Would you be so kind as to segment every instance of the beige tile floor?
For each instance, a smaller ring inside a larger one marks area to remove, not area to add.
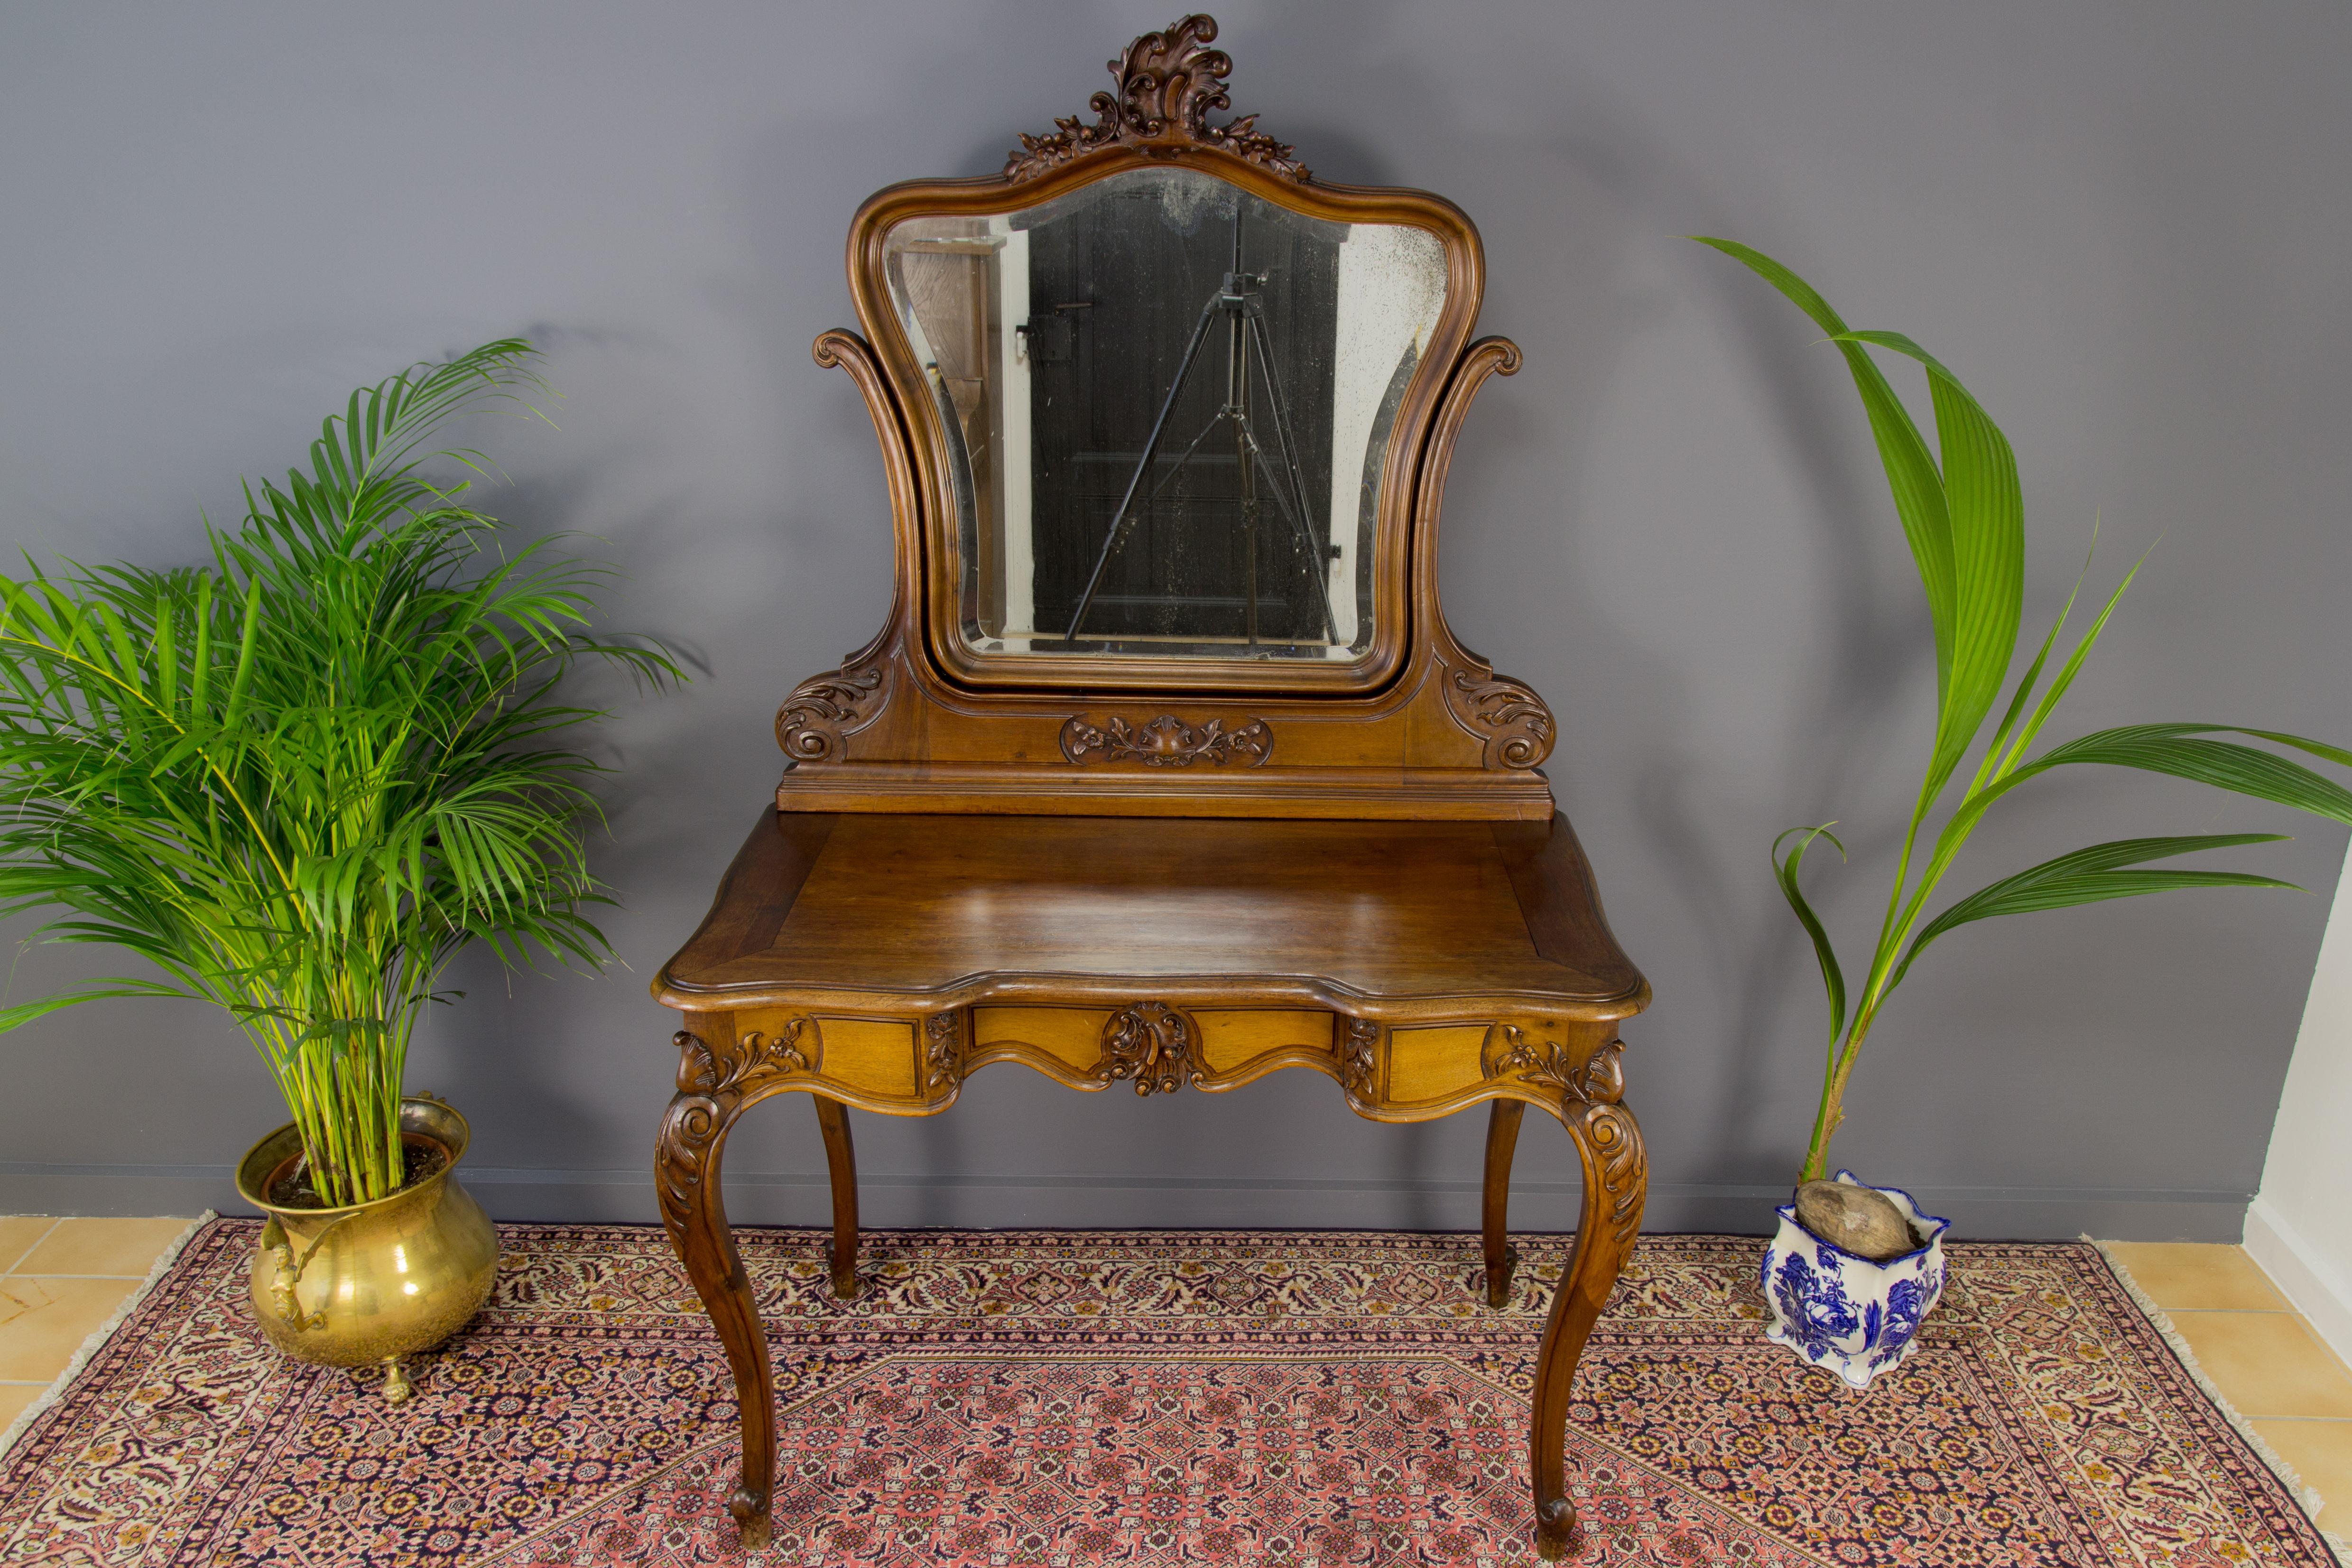
[[[2223,1395],[2329,1500],[2320,1523],[2337,1533],[2352,1534],[2352,1373],[2316,1336],[2241,1247],[2216,1245],[2118,1244],[2115,1249],[2143,1289],[2172,1320]],[[0,1216],[0,1428],[57,1379],[87,1335],[110,1316],[190,1221],[180,1218],[65,1218]]]
[[[0,1429],[11,1422],[58,1377],[90,1332],[106,1321],[144,1279],[160,1253],[193,1222],[184,1218],[63,1218],[0,1215]]]
[[[2116,1244],[2114,1250],[2143,1290],[2162,1309],[2191,1348],[2205,1373],[2242,1416],[2327,1500],[2318,1522],[2338,1535],[2352,1535],[2352,1372],[2317,1336],[2242,1247],[2183,1244]]]

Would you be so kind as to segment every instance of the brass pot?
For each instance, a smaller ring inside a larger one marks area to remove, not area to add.
[[[415,1185],[370,1203],[334,1208],[289,1208],[266,1201],[270,1185],[302,1152],[298,1130],[291,1122],[259,1141],[238,1163],[236,1184],[243,1199],[269,1215],[252,1263],[249,1289],[257,1319],[273,1345],[298,1361],[346,1367],[383,1363],[386,1370],[383,1395],[396,1404],[411,1392],[399,1358],[438,1345],[471,1320],[491,1293],[498,1254],[496,1233],[480,1206],[457,1182],[454,1173],[470,1141],[469,1126],[457,1111],[432,1096],[404,1098],[401,1114],[404,1142],[430,1142],[446,1151],[446,1163]]]

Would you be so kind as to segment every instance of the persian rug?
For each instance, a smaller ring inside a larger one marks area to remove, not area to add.
[[[816,1231],[742,1231],[740,1238],[777,1347],[781,1456],[772,1565],[962,1564],[1033,1568],[1214,1563],[1265,1568],[1531,1562],[1525,1448],[1529,1375],[1565,1239],[1520,1237],[1524,1263],[1507,1310],[1484,1309],[1475,1237],[1375,1233],[868,1232],[862,1299],[834,1301]],[[250,1320],[245,1285],[256,1222],[207,1224],[0,1462],[0,1561],[17,1565],[651,1564],[667,1568],[746,1560],[724,1501],[737,1470],[736,1413],[723,1356],[658,1228],[509,1225],[496,1297],[472,1329],[415,1367],[416,1397],[388,1407],[369,1375],[308,1368],[272,1354]],[[2287,1490],[2209,1400],[2090,1245],[1959,1244],[1921,1352],[1862,1395],[1759,1337],[1759,1238],[1645,1238],[1586,1353],[1568,1439],[1585,1564],[1641,1565],[2321,1568],[2328,1550]]]

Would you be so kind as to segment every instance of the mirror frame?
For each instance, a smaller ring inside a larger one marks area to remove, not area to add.
[[[848,272],[856,314],[913,431],[918,511],[914,517],[924,569],[921,612],[925,648],[948,679],[972,689],[1358,693],[1381,689],[1402,669],[1411,639],[1409,593],[1414,474],[1444,386],[1476,321],[1484,287],[1483,256],[1475,227],[1451,202],[1418,190],[1318,184],[1281,145],[1252,133],[1179,134],[1225,95],[1196,54],[1190,61],[1135,62],[1122,74],[1121,113],[1108,124],[1028,139],[1000,176],[900,182],[871,196],[856,212],[848,239]],[[1173,165],[1198,169],[1289,212],[1334,223],[1412,226],[1433,235],[1444,247],[1447,270],[1445,301],[1390,430],[1375,521],[1372,570],[1373,637],[1362,656],[1344,663],[1071,654],[976,654],[958,636],[962,565],[954,556],[958,518],[945,426],[889,293],[885,268],[887,238],[895,225],[913,217],[986,217],[1030,209],[1130,170]],[[1135,100],[1178,100],[1144,113]]]
[[[1195,15],[1136,40],[1108,65],[1117,86],[1092,98],[1095,124],[1066,117],[1045,136],[1023,135],[1000,175],[893,184],[861,205],[850,230],[845,260],[861,334],[836,329],[815,340],[816,363],[847,370],[862,392],[881,448],[893,513],[895,599],[883,629],[839,667],[799,682],[777,710],[774,733],[788,763],[775,798],[784,810],[1548,820],[1554,804],[1540,765],[1555,745],[1554,719],[1540,697],[1462,646],[1448,628],[1436,589],[1437,517],[1454,440],[1474,395],[1489,376],[1517,372],[1520,352],[1505,338],[1471,339],[1484,295],[1485,264],[1476,228],[1453,203],[1421,190],[1324,184],[1248,115],[1213,124],[1209,113],[1229,110],[1230,58],[1212,48],[1215,22]],[[1129,170],[1195,167],[1286,210],[1320,220],[1417,226],[1442,242],[1449,271],[1444,305],[1391,426],[1375,523],[1374,636],[1365,657],[1349,663],[1061,654],[976,655],[957,637],[962,574],[951,549],[957,520],[945,430],[887,289],[885,241],[894,224],[919,214],[966,216],[1032,208]]]

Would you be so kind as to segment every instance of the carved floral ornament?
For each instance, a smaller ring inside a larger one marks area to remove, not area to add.
[[[1102,1038],[1102,1056],[1093,1076],[1103,1083],[1131,1079],[1139,1096],[1173,1091],[1188,1081],[1197,1084],[1205,1074],[1199,1058],[1197,1031],[1190,1016],[1160,1002],[1140,1002],[1118,1009],[1105,1024]]]
[[[1253,766],[1265,764],[1275,745],[1271,728],[1255,719],[1233,731],[1225,730],[1223,720],[1213,720],[1197,729],[1169,714],[1138,725],[1116,715],[1098,726],[1083,717],[1073,717],[1063,725],[1058,742],[1066,758],[1076,764],[1096,761],[1138,763],[1148,767],[1188,767],[1200,760],[1220,764],[1239,757]]]
[[[745,1034],[732,1047],[714,1052],[709,1045],[689,1031],[680,1030],[672,1038],[682,1053],[677,1085],[680,1092],[713,1097],[731,1094],[745,1087],[756,1075],[807,1073],[814,1070],[821,1050],[819,1029],[814,1018],[799,1016],[785,1019],[773,1035],[753,1030]]]
[[[1524,1083],[1557,1089],[1571,1100],[1591,1105],[1616,1105],[1622,1098],[1622,1041],[1612,1039],[1580,1065],[1566,1045],[1532,1039],[1518,1025],[1499,1024],[1490,1028],[1482,1051],[1482,1068],[1486,1078],[1515,1077]]]
[[[1244,115],[1221,126],[1208,123],[1208,112],[1232,108],[1224,80],[1233,68],[1229,55],[1208,47],[1219,33],[1213,18],[1198,14],[1187,16],[1163,33],[1147,33],[1107,66],[1117,82],[1117,91],[1097,91],[1088,102],[1098,122],[1086,126],[1076,115],[1056,120],[1055,131],[1040,138],[1023,133],[1020,147],[1008,154],[1003,174],[1010,181],[1029,180],[1094,151],[1123,144],[1149,150],[1216,147],[1284,177],[1303,183],[1311,176],[1289,146],[1255,130],[1255,115]]]
[[[961,1013],[950,1011],[932,1015],[926,1022],[926,1088],[935,1093],[954,1086],[961,1075],[963,1030]]]
[[[1379,1048],[1382,1034],[1381,1026],[1369,1019],[1351,1017],[1346,1021],[1340,1063],[1340,1080],[1344,1088],[1360,1099],[1372,1099],[1378,1072]]]

